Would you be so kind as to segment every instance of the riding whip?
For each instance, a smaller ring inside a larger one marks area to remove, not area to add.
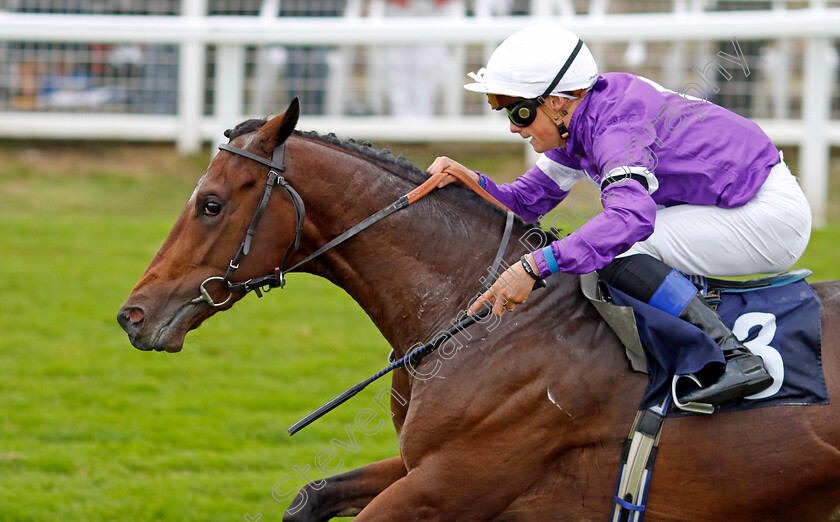
[[[468,315],[436,338],[411,352],[374,375],[362,381],[348,389],[288,428],[289,435],[293,435],[305,427],[357,394],[371,383],[394,370],[405,366],[409,361],[418,360],[434,351],[457,333],[476,323],[490,314],[492,307],[486,306],[474,314]]]
[[[488,316],[492,310],[492,306],[485,306],[474,314],[468,315],[436,338],[411,352],[374,375],[348,389],[288,428],[289,435],[291,436],[357,394],[371,383],[394,370],[403,367],[410,361],[418,361],[438,348],[457,333],[463,330]],[[533,289],[545,288],[546,284],[544,280],[538,279],[534,284]]]

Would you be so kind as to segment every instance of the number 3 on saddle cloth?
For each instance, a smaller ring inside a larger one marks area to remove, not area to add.
[[[716,411],[733,411],[774,405],[811,404],[825,404],[829,401],[821,363],[820,304],[818,296],[804,279],[811,271],[798,270],[745,283],[692,277],[701,291],[712,289],[720,292],[721,300],[717,310],[724,322],[752,352],[762,357],[768,370],[775,379],[771,387],[755,395],[727,402],[717,407]],[[673,376],[695,373],[711,362],[723,363],[721,352],[714,341],[698,328],[676,317],[635,299],[613,288],[608,288],[611,305],[605,296],[604,286],[594,273],[581,276],[582,290],[623,342],[634,370],[649,373],[649,382],[639,409],[654,406],[670,394]],[[691,384],[687,378],[677,382]]]

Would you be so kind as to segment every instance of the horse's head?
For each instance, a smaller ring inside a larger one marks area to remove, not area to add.
[[[299,104],[296,98],[286,112],[270,120],[255,131],[233,136],[228,146],[240,149],[245,155],[223,151],[216,156],[199,182],[164,243],[118,313],[118,322],[128,334],[131,342],[137,349],[175,352],[181,349],[187,332],[197,327],[218,310],[227,309],[245,293],[230,293],[226,285],[230,267],[242,263],[236,271],[236,280],[243,280],[270,272],[278,261],[275,253],[267,251],[268,245],[283,242],[290,244],[295,237],[295,211],[287,196],[285,203],[265,206],[259,230],[247,246],[241,246],[264,195],[271,194],[265,187],[273,153],[292,133],[299,117]],[[247,157],[248,153],[260,157],[256,159]]]

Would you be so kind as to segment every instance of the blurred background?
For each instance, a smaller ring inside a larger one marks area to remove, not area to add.
[[[314,457],[334,439],[347,440],[347,427],[386,382],[369,390],[290,439],[285,428],[348,387],[383,368],[390,348],[360,308],[344,292],[317,278],[297,273],[286,288],[259,300],[252,295],[188,335],[185,349],[176,355],[135,351],[115,321],[116,312],[165,238],[226,129],[247,118],[281,113],[294,95],[301,98],[303,114],[298,127],[372,142],[425,168],[439,155],[448,155],[503,182],[522,174],[534,159],[526,143],[508,131],[506,116],[490,111],[483,96],[465,91],[466,73],[482,67],[497,44],[522,26],[539,23],[562,24],[582,36],[602,70],[641,74],[677,92],[700,85],[712,101],[758,122],[782,150],[811,202],[818,227],[799,266],[814,269],[814,281],[840,278],[840,1],[592,0],[0,0],[0,289],[0,520],[257,520],[280,520],[291,498],[278,494],[308,482],[299,472],[308,466],[309,479],[321,478]],[[389,426],[374,436],[357,435],[358,451],[337,450],[345,471],[398,454],[396,438]],[[725,60],[720,53],[745,56],[744,68]]]
[[[280,113],[293,95],[302,98],[302,127],[372,140],[515,142],[504,125],[496,125],[483,97],[463,90],[467,72],[479,69],[499,42],[523,25],[559,22],[579,34],[591,48],[602,71],[626,71],[646,76],[675,91],[699,80],[712,101],[759,122],[779,146],[795,146],[802,152],[796,165],[820,225],[825,219],[830,147],[840,145],[839,1],[835,0],[319,0],[3,0],[0,4],[0,137],[77,138],[173,141],[181,153],[191,153],[245,117]],[[723,75],[713,67],[722,51],[733,57],[735,41],[747,62],[742,74]]]

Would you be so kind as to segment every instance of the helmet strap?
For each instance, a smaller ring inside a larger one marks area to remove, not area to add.
[[[563,116],[568,115],[568,111],[566,108],[567,103],[573,102],[575,100],[569,100],[564,102],[559,114],[548,105],[547,101],[540,105],[540,109],[544,111],[550,118],[557,128],[561,138],[564,140],[568,139],[570,133],[568,128],[563,120]]]
[[[577,44],[558,73],[543,94],[537,99],[544,99],[548,97],[560,81],[572,64],[583,46],[582,40],[578,39]]]

